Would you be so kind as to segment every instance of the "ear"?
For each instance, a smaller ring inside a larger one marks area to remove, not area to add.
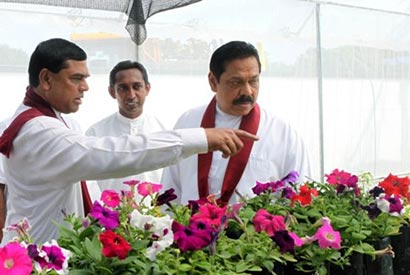
[[[52,82],[50,72],[48,69],[44,68],[40,71],[39,76],[39,86],[41,86],[41,90],[42,89],[46,91],[50,89],[51,88],[51,84]]]
[[[148,95],[151,89],[151,85],[150,84],[146,84],[146,89],[145,87],[146,91],[146,95]]]
[[[210,87],[213,92],[216,92],[217,90],[217,80],[213,73],[211,72],[209,72],[208,75],[208,80]]]
[[[116,96],[114,87],[109,86],[108,89],[109,94],[110,94],[113,99],[116,99]]]

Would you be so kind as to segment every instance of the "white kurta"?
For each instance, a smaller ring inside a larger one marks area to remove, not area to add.
[[[265,110],[261,108],[261,115],[260,122],[257,134],[260,139],[254,143],[247,165],[239,182],[236,189],[241,195],[249,197],[254,196],[251,189],[255,186],[256,181],[265,182],[273,180],[278,180],[285,176],[291,171],[299,171],[302,180],[305,175],[310,176],[310,163],[308,154],[305,146],[302,140],[295,131],[286,123],[282,120],[273,116]],[[198,159],[197,154],[181,161],[175,165],[165,168],[163,173],[162,182],[165,190],[169,188],[174,188],[178,197],[178,203],[185,204],[190,200],[194,200],[198,199],[197,171]],[[229,159],[222,158],[222,154],[214,151],[209,176],[209,194],[215,194],[219,197],[225,172]],[[204,113],[207,106],[202,106],[184,113],[178,120],[175,126],[176,129],[195,127],[199,127]],[[229,115],[221,112],[217,106],[215,124],[215,128],[239,128],[241,117]],[[240,197],[234,193],[231,198],[229,203],[231,204],[239,201]]]
[[[108,136],[134,135],[151,133],[165,130],[165,128],[159,120],[155,117],[144,113],[134,119],[130,119],[123,116],[118,112],[117,112],[92,125],[86,132],[86,135],[99,137]],[[153,171],[148,171],[143,173],[122,178],[101,180],[97,181],[99,188],[102,190],[110,189],[119,192],[122,190],[129,190],[129,187],[123,184],[124,181],[131,180],[137,180],[158,183],[161,181],[162,169],[158,169]]]
[[[174,163],[180,159],[202,152],[207,152],[208,146],[204,129],[192,129],[158,132],[147,135],[112,137],[89,137],[67,128],[63,122],[54,118],[42,116],[30,120],[23,126],[14,141],[11,155],[4,163],[6,181],[9,188],[8,209],[6,225],[15,224],[26,216],[32,226],[30,234],[35,241],[41,243],[58,237],[57,227],[51,221],[61,223],[64,219],[62,209],[67,213],[83,214],[82,201],[75,185],[81,180],[93,180],[120,177],[136,174],[166,166]],[[7,242],[14,236],[9,232],[5,233],[2,244]],[[29,107],[22,105],[17,109],[17,115]]]

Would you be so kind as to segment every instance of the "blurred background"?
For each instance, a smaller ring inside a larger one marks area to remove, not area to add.
[[[347,0],[341,1],[287,0],[204,0],[182,7],[153,14],[144,24],[146,38],[137,45],[126,28],[133,1],[98,1],[94,3],[112,5],[111,11],[85,7],[80,2],[91,3],[95,1],[50,1],[0,1],[0,81],[1,85],[0,120],[10,117],[23,98],[28,81],[27,69],[29,57],[38,43],[49,38],[59,37],[71,40],[86,50],[91,74],[89,81],[90,89],[86,94],[79,112],[71,115],[79,121],[84,131],[93,123],[117,110],[117,105],[107,92],[109,70],[118,62],[125,59],[133,59],[142,62],[148,70],[152,89],[145,106],[145,111],[156,115],[168,128],[172,128],[179,115],[190,108],[208,103],[213,95],[208,85],[207,78],[209,58],[214,49],[230,40],[244,40],[252,43],[258,48],[262,63],[259,103],[288,122],[303,136],[311,155],[315,179],[319,180],[336,167],[353,173],[370,172],[376,177],[385,177],[388,173],[403,174],[410,172],[410,111],[409,107],[410,69],[410,2],[406,0]],[[62,3],[69,3],[67,7],[56,6]]]

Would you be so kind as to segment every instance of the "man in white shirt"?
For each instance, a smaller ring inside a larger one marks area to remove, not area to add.
[[[310,166],[308,154],[303,141],[289,125],[260,107],[256,102],[258,96],[261,65],[258,53],[255,47],[248,43],[240,41],[232,41],[218,48],[213,54],[211,58],[208,78],[211,89],[215,95],[210,104],[189,110],[180,117],[175,125],[175,129],[195,127],[239,128],[258,135],[260,140],[256,142],[246,141],[243,150],[231,158],[222,158],[218,152],[194,155],[164,169],[162,181],[164,189],[174,188],[178,197],[178,203],[185,204],[190,200],[204,198],[211,194],[215,194],[221,205],[230,204],[238,202],[241,196],[249,197],[253,196],[252,188],[258,181],[263,182],[281,179],[292,171],[297,171],[300,175],[300,180],[304,181],[304,176],[310,174]]]
[[[114,66],[110,73],[108,91],[111,97],[117,101],[119,111],[106,117],[92,125],[86,132],[86,135],[99,137],[108,136],[134,135],[155,132],[165,130],[165,128],[162,124],[156,117],[146,113],[143,109],[146,98],[149,94],[151,87],[148,77],[147,71],[143,65],[135,61],[126,60],[120,62]],[[97,181],[99,188],[102,190],[110,189],[119,192],[126,189],[123,182],[130,180],[136,180],[159,183],[161,179],[162,169],[158,169],[153,171],[148,171],[137,175],[133,175],[125,178],[109,179]]]
[[[58,237],[57,227],[51,222],[62,223],[64,218],[63,212],[83,215],[84,211],[82,195],[86,189],[80,189],[80,180],[95,180],[128,176],[163,167],[194,154],[208,151],[221,150],[225,157],[235,154],[243,147],[243,142],[247,139],[257,140],[256,136],[246,132],[233,129],[207,129],[201,128],[166,131],[134,136],[126,135],[119,137],[91,137],[83,135],[69,128],[60,114],[76,112],[81,104],[84,94],[89,88],[86,80],[89,75],[85,52],[75,44],[64,39],[56,38],[41,42],[36,48],[31,56],[29,64],[29,85],[23,102],[17,109],[12,121],[0,138],[0,152],[6,156],[4,163],[5,177],[8,189],[6,226],[17,223],[26,217],[32,226],[30,234],[35,242],[42,243]],[[6,231],[1,244],[5,244],[15,236],[15,232]]]
[[[3,236],[3,230],[2,230],[4,227],[7,209],[6,205],[7,195],[7,187],[4,169],[3,164],[3,158],[4,156],[0,154],[0,241],[2,240]],[[8,118],[0,122],[0,133],[2,133],[9,123],[11,118]]]

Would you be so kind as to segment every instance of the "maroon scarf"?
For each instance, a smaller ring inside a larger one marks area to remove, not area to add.
[[[40,116],[47,116],[52,117],[58,119],[54,111],[48,102],[47,102],[37,94],[34,91],[31,87],[28,87],[26,93],[23,103],[27,106],[32,107],[18,115],[11,123],[6,130],[5,130],[0,138],[0,152],[9,158],[13,146],[13,142],[18,133],[25,123],[33,118]],[[85,215],[87,215],[92,205],[91,199],[85,181],[81,181],[81,187],[83,199],[83,203]]]
[[[227,205],[238,183],[241,178],[248,161],[254,141],[247,139],[241,140],[244,144],[243,149],[234,156],[230,157],[222,185],[221,196],[218,203],[221,205]],[[208,177],[212,161],[212,152],[198,155],[198,187],[199,197],[202,198],[209,196],[209,188]],[[239,128],[256,135],[260,120],[260,109],[257,103],[249,114],[243,117]],[[202,118],[201,127],[206,128],[211,128],[215,127],[216,101],[215,96],[208,106]]]

